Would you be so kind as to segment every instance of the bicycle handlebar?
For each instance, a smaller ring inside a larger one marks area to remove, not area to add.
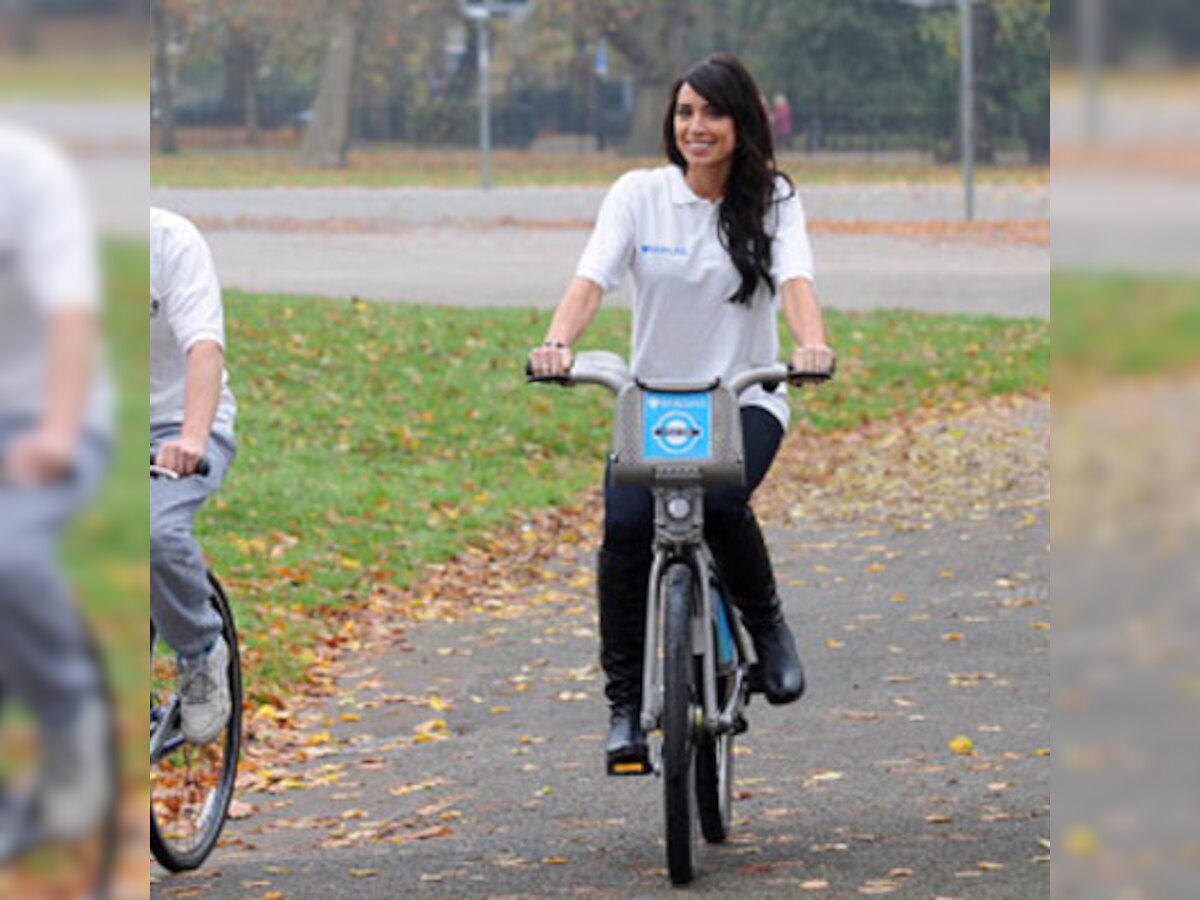
[[[526,363],[525,371],[527,383],[549,383],[565,386],[580,384],[600,384],[616,394],[628,384],[636,380],[620,357],[608,351],[588,351],[577,355],[568,375],[546,376],[533,375],[531,363]],[[738,371],[726,383],[737,396],[753,385],[762,384],[772,392],[778,384],[786,381],[794,385],[817,384],[827,382],[833,377],[836,366],[827,373],[813,373],[799,372],[782,362]]]

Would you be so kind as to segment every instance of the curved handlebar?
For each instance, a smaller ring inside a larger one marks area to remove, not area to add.
[[[607,351],[589,351],[577,354],[569,374],[556,376],[539,376],[533,374],[531,365],[527,362],[525,369],[527,383],[549,383],[565,386],[577,384],[599,384],[616,393],[634,380],[625,363],[618,355]],[[794,385],[816,384],[828,381],[834,376],[834,369],[827,373],[812,373],[798,372],[785,363],[775,363],[770,365],[754,367],[737,372],[725,383],[737,396],[756,383],[764,385],[772,392],[779,383],[786,381]]]

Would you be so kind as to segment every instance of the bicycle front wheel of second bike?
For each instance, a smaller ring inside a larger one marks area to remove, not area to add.
[[[192,871],[202,865],[218,842],[235,788],[241,740],[242,685],[236,630],[229,603],[219,583],[210,576],[213,605],[222,618],[223,636],[229,649],[229,675],[232,717],[216,740],[203,746],[190,745],[182,738],[174,695],[176,667],[174,654],[156,642],[153,627],[151,634],[151,729],[160,731],[161,750],[151,762],[151,850],[157,861],[170,872]]]
[[[695,668],[692,641],[692,618],[694,579],[690,568],[683,563],[668,568],[664,578],[663,617],[663,769],[667,861],[671,881],[678,885],[692,882],[695,872],[697,810],[695,790],[695,764],[698,703],[694,675]]]

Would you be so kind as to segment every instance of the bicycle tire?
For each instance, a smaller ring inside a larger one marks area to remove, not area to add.
[[[696,705],[692,627],[694,580],[690,567],[682,563],[675,563],[667,569],[663,579],[663,747],[662,759],[667,863],[670,879],[676,885],[688,884],[694,879],[696,847],[695,740]]]
[[[229,675],[231,702],[231,714],[222,742],[223,764],[215,795],[210,799],[213,804],[207,827],[195,839],[191,847],[185,848],[175,846],[160,824],[156,815],[152,786],[151,809],[151,850],[156,860],[169,872],[183,872],[198,869],[209,856],[220,838],[234,793],[241,745],[242,705],[242,688],[240,659],[235,622],[225,591],[217,579],[210,573],[208,577],[212,591],[212,602],[222,619],[222,633],[229,650]]]
[[[696,759],[696,791],[698,812],[701,832],[707,842],[717,844],[726,842],[730,831],[734,774],[734,733],[715,735],[703,731],[697,736]],[[718,678],[718,707],[722,706],[731,688],[732,679],[726,676]]]

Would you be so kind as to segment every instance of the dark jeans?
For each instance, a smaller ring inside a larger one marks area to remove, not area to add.
[[[705,535],[721,570],[744,570],[743,583],[774,584],[769,561],[761,549],[762,544],[757,522],[748,504],[753,493],[762,482],[779,449],[784,433],[782,426],[772,414],[759,407],[742,407],[741,412],[744,451],[746,459],[746,483],[740,488],[713,488],[706,492],[704,505]],[[649,488],[634,486],[613,486],[607,470],[605,476],[605,523],[603,549],[629,559],[642,558],[649,569],[654,518],[653,496]]]

